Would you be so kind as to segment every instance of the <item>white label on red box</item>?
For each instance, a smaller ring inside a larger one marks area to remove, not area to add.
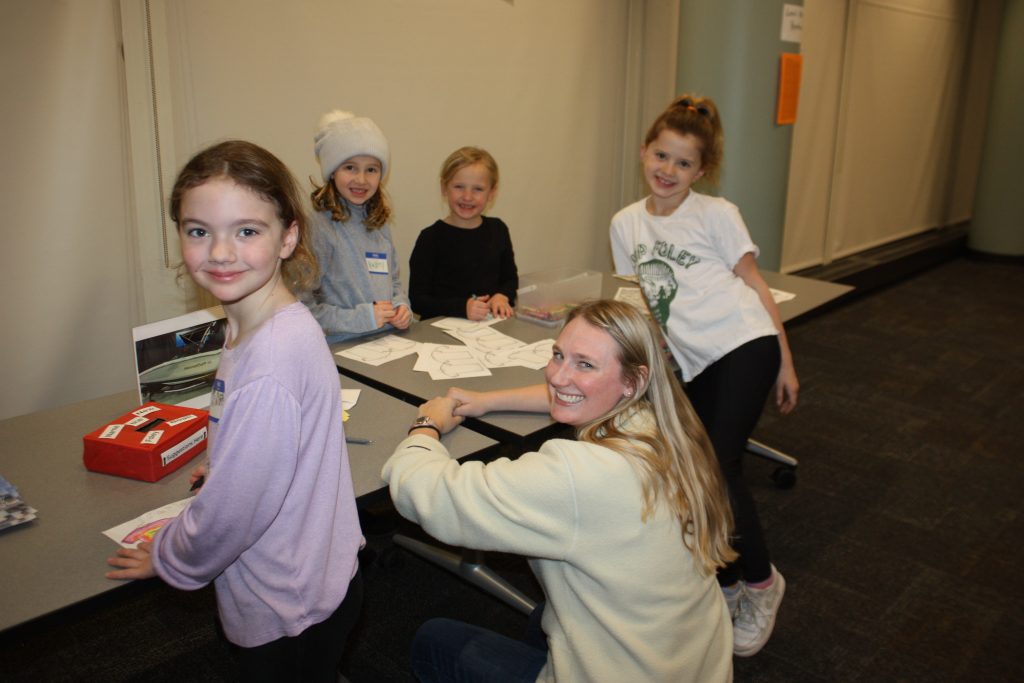
[[[125,426],[139,426],[145,424],[150,421],[148,417],[142,416],[138,416],[133,418],[125,423]]]
[[[188,414],[190,415],[185,415],[167,422],[167,426],[176,426],[192,420],[197,419],[198,416],[194,414]]]
[[[133,415],[134,414],[141,417],[160,410],[159,406],[149,406],[133,411]]]
[[[116,439],[124,426],[123,424],[110,424],[98,436],[99,439]]]
[[[157,444],[160,440],[164,434],[164,430],[153,430],[146,433],[145,437],[141,441],[142,444],[150,445]]]
[[[161,461],[164,468],[171,462],[179,457],[192,448],[206,439],[207,433],[207,427],[204,426],[193,435],[161,454]]]

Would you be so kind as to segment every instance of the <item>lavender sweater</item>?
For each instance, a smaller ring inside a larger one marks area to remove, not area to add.
[[[278,311],[238,347],[223,350],[217,377],[223,384],[223,402],[218,422],[211,411],[209,470],[204,486],[186,509],[158,533],[153,544],[153,562],[159,577],[178,589],[193,590],[214,581],[220,615],[227,639],[242,647],[254,647],[284,636],[293,636],[328,617],[339,606],[357,569],[356,555],[362,542],[343,431],[338,375],[318,324],[303,305],[297,302]]]

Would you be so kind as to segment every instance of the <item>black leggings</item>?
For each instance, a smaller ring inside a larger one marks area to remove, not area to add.
[[[727,485],[735,521],[735,535],[732,545],[741,557],[720,571],[718,577],[721,586],[731,585],[741,579],[755,584],[771,577],[770,560],[753,498],[743,478],[742,460],[747,440],[752,433],[762,412],[767,398],[776,381],[782,359],[777,336],[766,336],[751,341],[730,352],[707,368],[685,386],[685,391],[709,435]]]
[[[338,675],[338,666],[343,655],[348,636],[360,614],[363,598],[363,581],[360,569],[350,582],[347,594],[337,609],[325,620],[309,627],[294,637],[283,637],[263,645],[251,648],[234,647],[238,660],[240,676],[242,681],[277,682],[286,681],[336,683]]]

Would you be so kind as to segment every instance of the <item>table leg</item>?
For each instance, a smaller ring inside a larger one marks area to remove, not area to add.
[[[396,544],[459,576],[516,609],[528,615],[535,609],[536,603],[522,593],[487,566],[484,561],[484,552],[477,550],[463,549],[461,556],[434,546],[400,534],[395,534],[393,539]]]

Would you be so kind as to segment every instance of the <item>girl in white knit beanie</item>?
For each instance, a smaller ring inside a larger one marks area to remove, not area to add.
[[[406,329],[412,320],[410,304],[401,284],[397,257],[391,236],[389,221],[391,209],[383,188],[390,162],[389,145],[379,127],[369,118],[356,116],[349,112],[332,111],[322,117],[314,138],[315,152],[322,171],[323,185],[315,184],[311,197],[314,210],[311,223],[312,245],[322,272],[319,286],[305,302],[323,329],[329,344],[390,328]]]

